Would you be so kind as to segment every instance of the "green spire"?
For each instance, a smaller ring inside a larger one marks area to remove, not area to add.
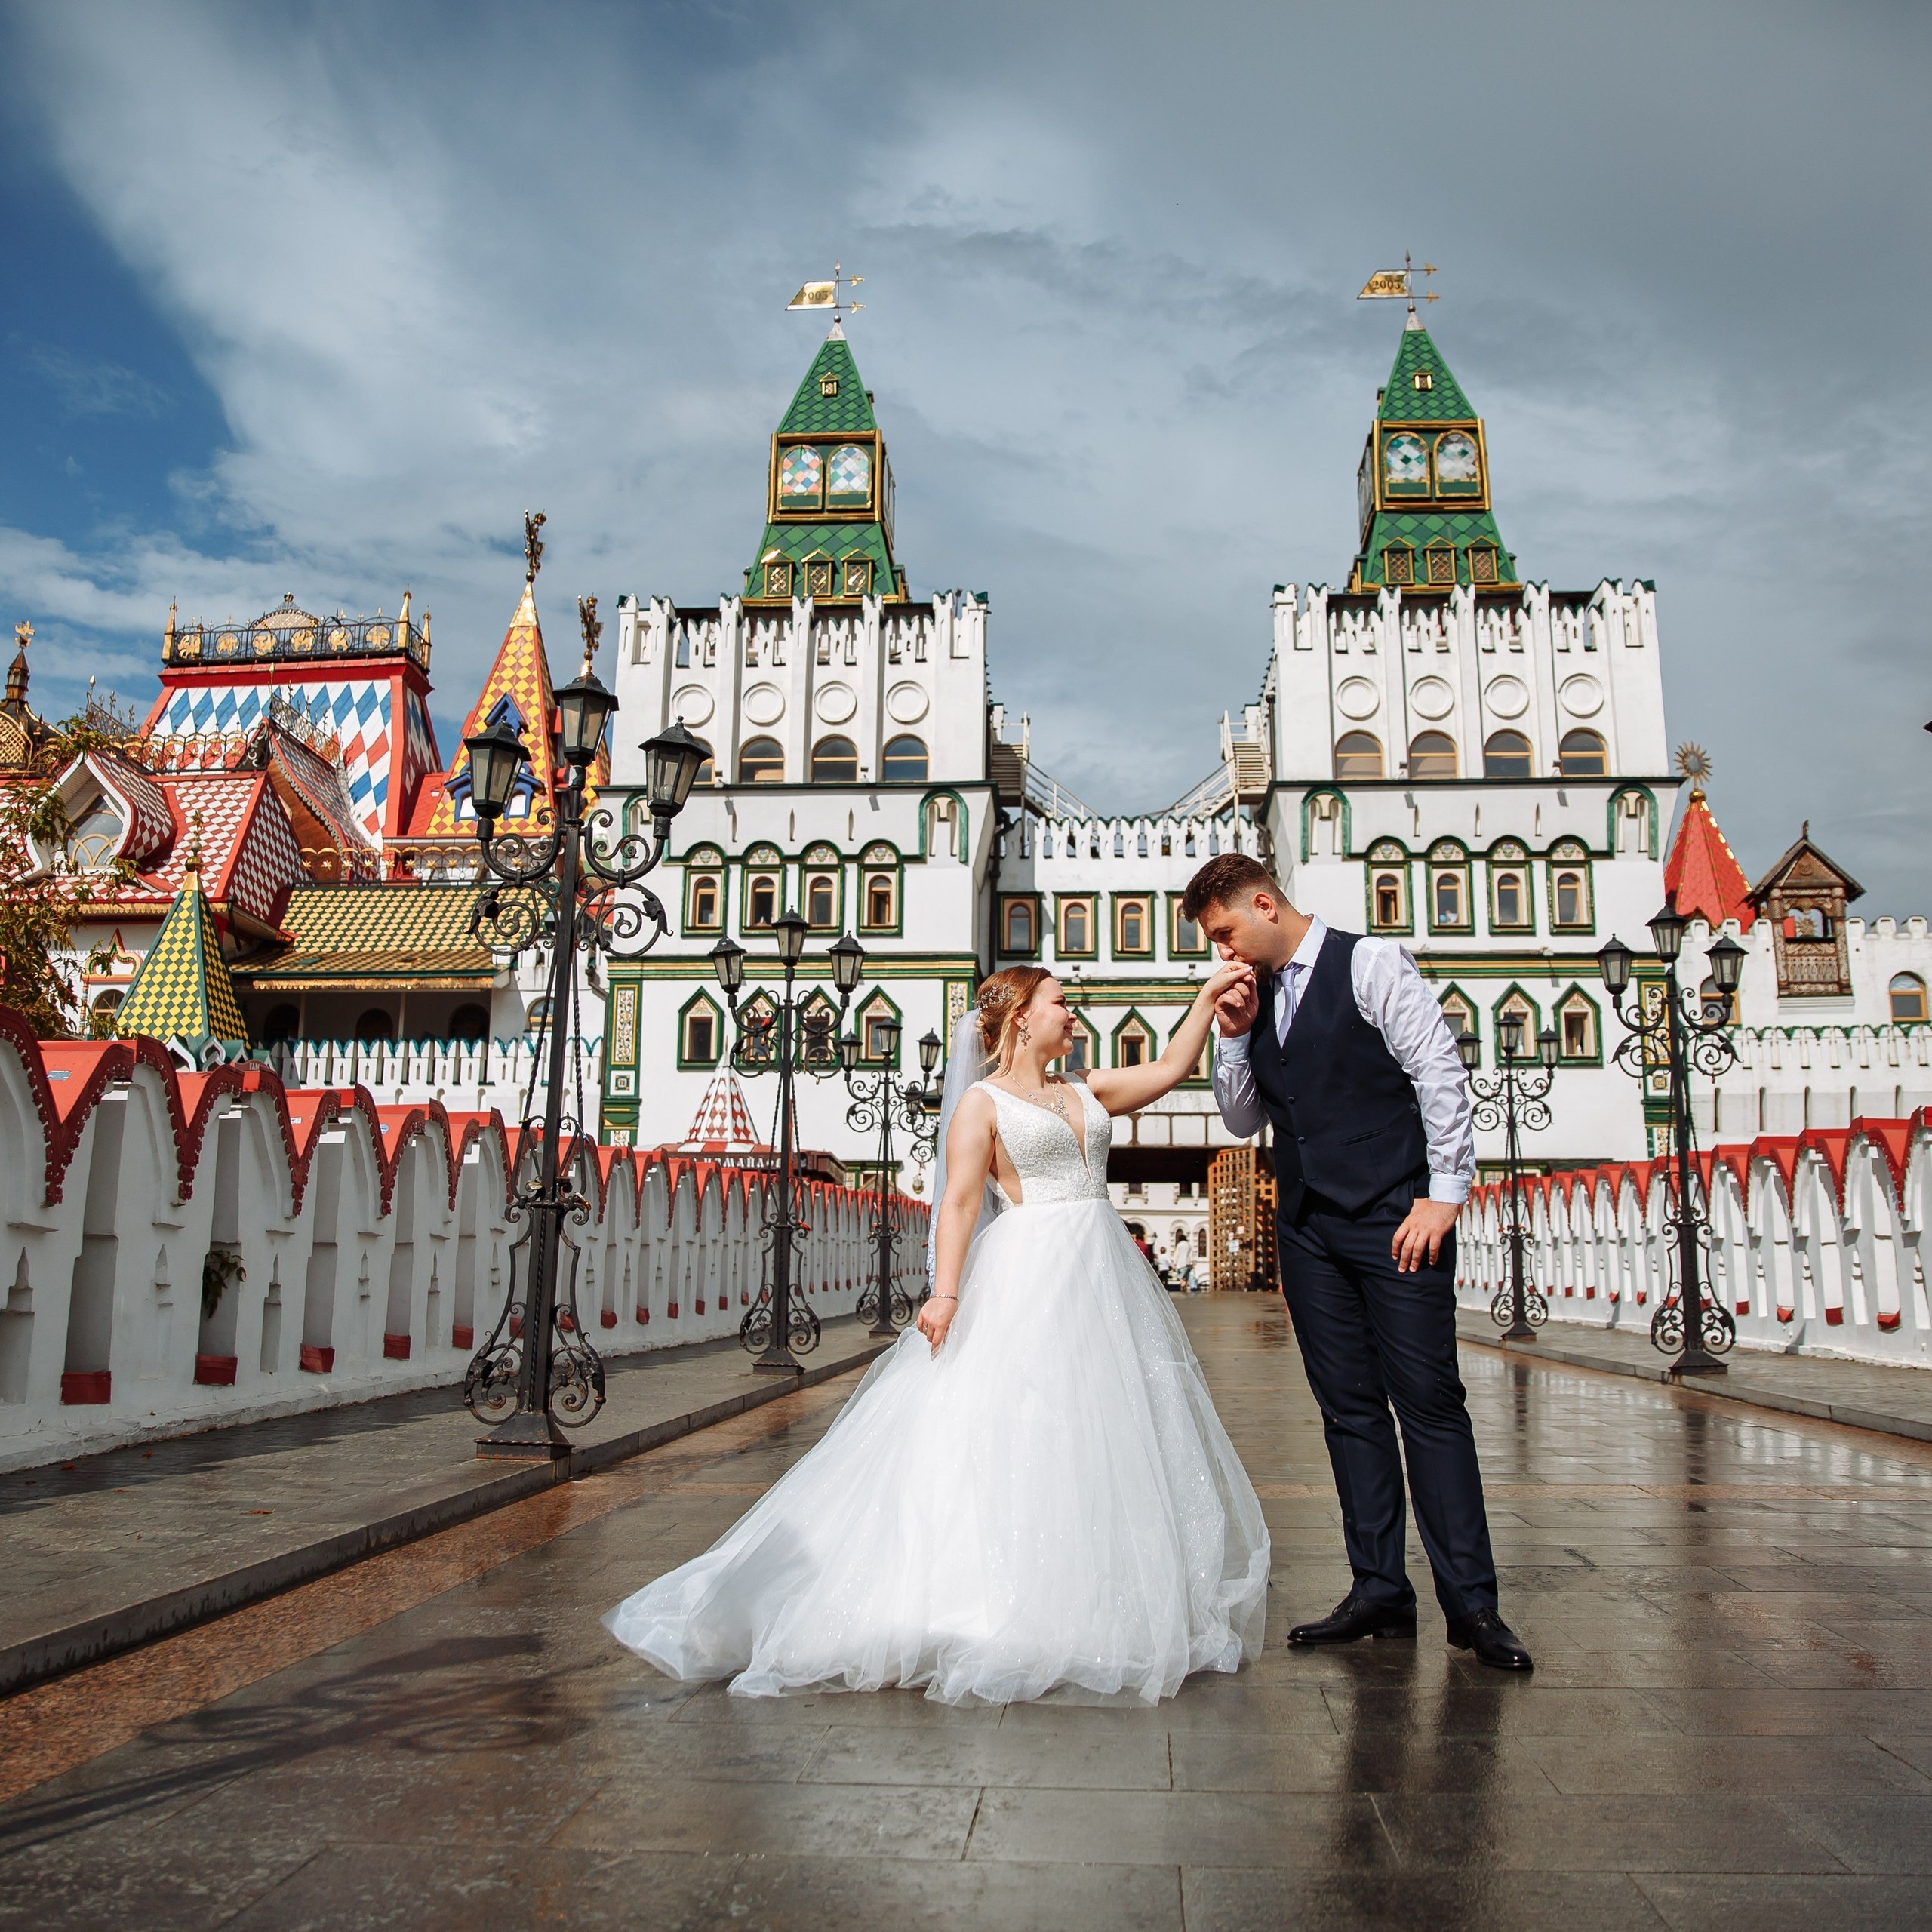
[[[792,597],[811,596],[816,603],[856,603],[867,594],[903,599],[905,584],[892,555],[893,485],[890,466],[872,406],[839,325],[820,346],[772,439],[768,491],[768,521],[758,554],[745,577],[748,601],[789,603]]]
[[[1351,572],[1350,588],[1363,590],[1381,586],[1512,585],[1516,579],[1515,559],[1503,546],[1491,509],[1488,462],[1482,423],[1425,328],[1411,313],[1405,325],[1387,385],[1378,395],[1377,412],[1358,475],[1361,544]]]
[[[165,1041],[179,1039],[197,1058],[208,1041],[247,1044],[247,1030],[232,979],[222,954],[212,912],[201,888],[198,854],[191,854],[179,893],[115,1017],[115,1031],[124,1038],[143,1034]]]

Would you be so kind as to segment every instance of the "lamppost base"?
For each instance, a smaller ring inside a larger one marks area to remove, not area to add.
[[[755,1372],[786,1374],[796,1377],[802,1375],[802,1367],[787,1348],[774,1346],[767,1349],[754,1360],[752,1365]]]
[[[1500,1340],[1507,1342],[1531,1341],[1537,1339],[1537,1332],[1524,1317],[1519,1315],[1500,1334]]]
[[[475,1452],[478,1458],[554,1462],[571,1454],[573,1446],[549,1414],[521,1411],[478,1441]]]
[[[1727,1365],[1721,1358],[1701,1346],[1687,1347],[1681,1354],[1666,1367],[1666,1374],[1674,1377],[1687,1374],[1720,1376],[1727,1374]]]

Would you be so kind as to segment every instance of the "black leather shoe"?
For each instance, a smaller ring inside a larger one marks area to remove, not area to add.
[[[1531,1656],[1494,1610],[1484,1608],[1464,1617],[1449,1620],[1447,1639],[1454,1647],[1472,1651],[1478,1661],[1488,1666],[1503,1670],[1527,1671],[1534,1668]]]
[[[1287,1640],[1292,1644],[1312,1644],[1350,1642],[1368,1637],[1414,1639],[1417,1633],[1417,1615],[1413,1604],[1403,1607],[1374,1605],[1363,1601],[1352,1592],[1326,1617],[1291,1628]]]

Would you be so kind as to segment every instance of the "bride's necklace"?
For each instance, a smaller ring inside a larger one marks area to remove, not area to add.
[[[1058,1081],[1045,1082],[1038,1094],[1029,1092],[1015,1083],[1014,1075],[1010,1072],[1004,1076],[1009,1084],[1008,1089],[1014,1096],[1044,1110],[1051,1112],[1070,1126],[1064,1097],[1064,1083]]]

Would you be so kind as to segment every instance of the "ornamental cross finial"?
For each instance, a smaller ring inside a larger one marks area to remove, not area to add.
[[[198,882],[202,862],[202,841],[203,814],[198,810],[192,814],[190,820],[192,837],[184,866],[184,873],[195,875]]]
[[[526,561],[526,583],[532,585],[541,567],[544,545],[539,534],[547,520],[545,512],[526,512],[524,516]]]
[[[591,670],[603,627],[597,614],[597,598],[593,595],[588,598],[580,596],[578,600],[578,608],[584,648],[583,673],[588,674]]]

